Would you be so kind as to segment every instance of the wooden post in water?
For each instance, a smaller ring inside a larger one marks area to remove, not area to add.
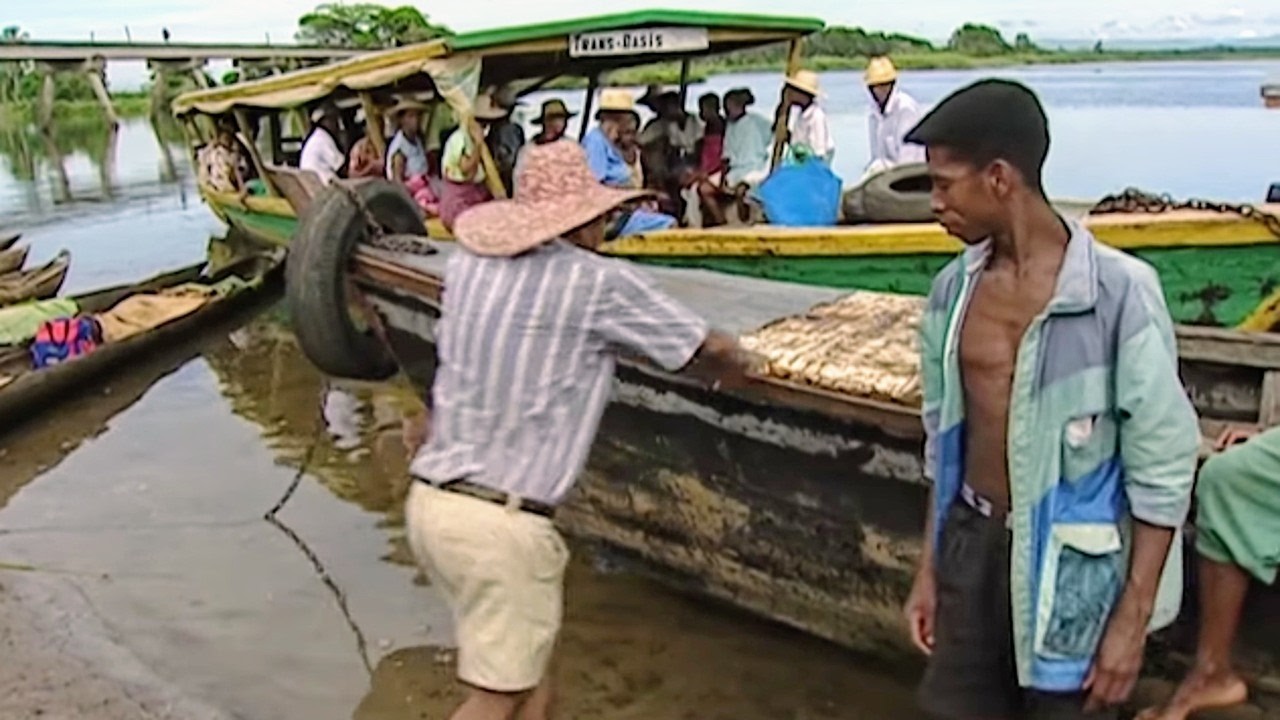
[[[234,114],[241,133],[244,137],[246,146],[253,164],[269,195],[278,198],[280,194],[270,176],[256,144],[253,140],[253,135],[246,111],[240,108],[235,108]]]
[[[109,125],[114,128],[118,128],[120,120],[112,102],[104,81],[105,73],[105,62],[100,56],[85,61],[83,68],[91,88],[103,110]]]
[[[780,98],[775,118],[774,135],[774,143],[770,166],[771,170],[776,169],[780,163],[784,154],[788,137],[789,108],[785,102],[786,89],[784,84],[783,94]],[[785,73],[788,76],[792,76],[801,69],[803,49],[803,39],[797,38],[791,42]]]
[[[584,139],[588,129],[594,107],[594,102],[600,79],[599,73],[591,76],[586,94],[579,135],[579,143]]]

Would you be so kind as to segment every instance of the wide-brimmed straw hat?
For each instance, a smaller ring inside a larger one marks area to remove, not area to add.
[[[897,70],[891,59],[885,56],[878,56],[870,59],[864,74],[865,85],[872,86],[887,84],[896,81],[898,74]]]
[[[599,112],[635,112],[636,101],[629,91],[619,88],[605,88],[600,91],[599,102]]]
[[[388,112],[392,115],[397,117],[404,112],[411,111],[426,112],[430,107],[426,104],[412,98],[399,98]]]
[[[476,97],[472,110],[472,115],[476,120],[485,121],[494,121],[502,119],[510,115],[511,111],[508,109],[500,106],[489,93],[483,93]]]
[[[785,79],[786,84],[816,98],[822,94],[818,73],[807,70],[801,70],[790,76]]]
[[[585,153],[579,145],[569,142],[556,142],[543,145],[532,145],[524,149],[516,172],[514,197],[509,200],[495,200],[475,206],[462,213],[452,228],[457,242],[465,249],[477,255],[506,257],[518,255],[551,241],[604,215],[627,201],[648,195],[647,191],[610,189],[599,182],[588,166]]]
[[[646,89],[645,93],[636,101],[636,104],[652,109],[655,108],[659,100],[665,93],[662,86],[658,84],[650,84]]]
[[[543,125],[548,118],[557,117],[568,119],[575,117],[577,113],[569,111],[567,107],[563,101],[558,99],[552,99],[544,102],[541,107],[540,115],[532,120],[533,124]]]

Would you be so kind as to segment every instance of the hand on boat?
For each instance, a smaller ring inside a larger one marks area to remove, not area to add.
[[[935,643],[936,583],[931,567],[923,567],[917,574],[910,594],[904,606],[904,610],[913,644],[925,655],[932,655]]]
[[[1235,445],[1246,441],[1260,433],[1262,429],[1254,425],[1247,425],[1231,424],[1224,428],[1224,429],[1215,442],[1214,449],[1219,452],[1223,451]]]

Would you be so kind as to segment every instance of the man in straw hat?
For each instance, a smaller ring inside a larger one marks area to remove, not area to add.
[[[898,72],[891,60],[885,56],[872,57],[866,69],[864,78],[873,101],[868,114],[868,122],[870,134],[870,159],[866,174],[873,174],[902,164],[926,162],[924,147],[904,141],[906,133],[918,123],[923,112],[918,102],[898,86]]]
[[[336,106],[326,101],[311,110],[310,116],[313,126],[302,148],[299,166],[300,170],[313,172],[326,186],[339,179],[339,173],[346,160],[346,155],[340,148],[336,139],[339,132],[339,112]]]
[[[790,113],[789,124],[789,159],[794,162],[815,158],[829,165],[834,157],[835,145],[827,116],[819,101],[822,94],[817,73],[806,70],[801,70],[785,79],[784,104]]]
[[[638,124],[639,118],[634,99],[627,90],[615,88],[601,89],[597,117],[598,125],[583,138],[583,145],[589,167],[599,181],[608,187],[638,189],[635,174],[624,156],[620,142],[624,136],[629,136],[631,124]],[[633,208],[629,207],[611,234],[621,236],[671,228],[676,222],[676,218],[645,207]]]
[[[504,85],[491,90],[494,105],[506,111],[506,115],[492,122],[487,133],[486,140],[495,164],[506,188],[511,189],[513,182],[514,170],[520,151],[525,144],[526,138],[523,127],[513,117],[514,109],[522,103],[512,85]]]
[[[420,207],[430,216],[438,215],[440,201],[429,180],[430,166],[422,134],[422,117],[428,106],[418,100],[406,97],[399,99],[390,111],[396,130],[388,146],[384,172],[388,179],[403,184]]]
[[[603,241],[605,218],[613,209],[643,193],[603,187],[588,168],[584,151],[574,143],[557,142],[527,147],[517,170],[516,197],[472,208],[459,218],[454,232],[460,247],[447,262],[441,319],[436,331],[439,362],[432,391],[433,411],[431,435],[410,465],[414,481],[405,507],[409,541],[417,559],[450,603],[456,620],[459,678],[471,691],[452,718],[472,720],[546,719],[552,692],[548,667],[561,623],[564,572],[569,552],[550,520],[583,469],[610,392],[618,354],[640,355],[669,372],[686,371],[711,381],[742,382],[749,361],[731,337],[709,329],[705,320],[662,292],[636,266],[591,252]]]
[[[566,134],[569,120],[578,114],[570,112],[564,102],[559,99],[550,99],[543,103],[538,117],[533,120],[534,124],[541,127],[541,131],[533,138],[533,142],[540,145],[558,141],[564,138]]]
[[[490,94],[486,93],[476,96],[471,113],[476,123],[464,123],[454,130],[445,143],[442,155],[442,166],[443,188],[440,207],[440,217],[446,228],[452,229],[453,224],[459,215],[468,208],[492,199],[486,183],[487,179],[482,159],[482,148],[486,147],[486,131],[494,123],[507,117],[511,111],[499,106]]]
[[[937,717],[970,720],[1113,717],[1139,677],[1148,630],[1172,622],[1182,593],[1179,531],[1188,512],[1200,438],[1196,415],[1179,379],[1175,339],[1159,278],[1146,262],[1097,242],[1083,224],[1061,218],[1046,198],[1041,176],[1049,145],[1048,121],[1036,95],[1019,83],[986,79],[951,94],[906,135],[927,148],[933,210],[944,227],[968,248],[936,276],[921,331],[926,473],[934,484],[920,567],[905,609],[912,639],[930,659],[919,693],[924,708]]]

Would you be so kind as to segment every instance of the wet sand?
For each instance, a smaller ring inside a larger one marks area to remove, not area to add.
[[[440,600],[412,565],[403,541],[401,502],[407,489],[404,425],[422,414],[408,386],[331,383],[310,368],[274,311],[236,332],[211,337],[196,356],[179,354],[118,379],[0,439],[0,566],[26,565],[33,571],[1,570],[0,624],[14,640],[5,652],[49,673],[26,672],[23,682],[0,670],[0,689],[16,702],[3,718],[42,706],[46,717],[78,717],[83,703],[105,697],[129,717],[148,717],[127,699],[147,698],[146,712],[171,712],[177,700],[234,718],[442,718],[459,696],[449,663],[450,620]],[[830,645],[717,604],[675,594],[653,580],[613,569],[588,548],[576,547],[567,587],[566,623],[557,666],[562,718],[913,718],[912,678],[878,673],[866,661]],[[23,614],[33,606],[87,619],[42,648],[43,615]],[[297,490],[279,514],[283,529],[262,520],[305,465]],[[129,666],[94,654],[102,645],[137,664],[123,679],[102,669]]]

